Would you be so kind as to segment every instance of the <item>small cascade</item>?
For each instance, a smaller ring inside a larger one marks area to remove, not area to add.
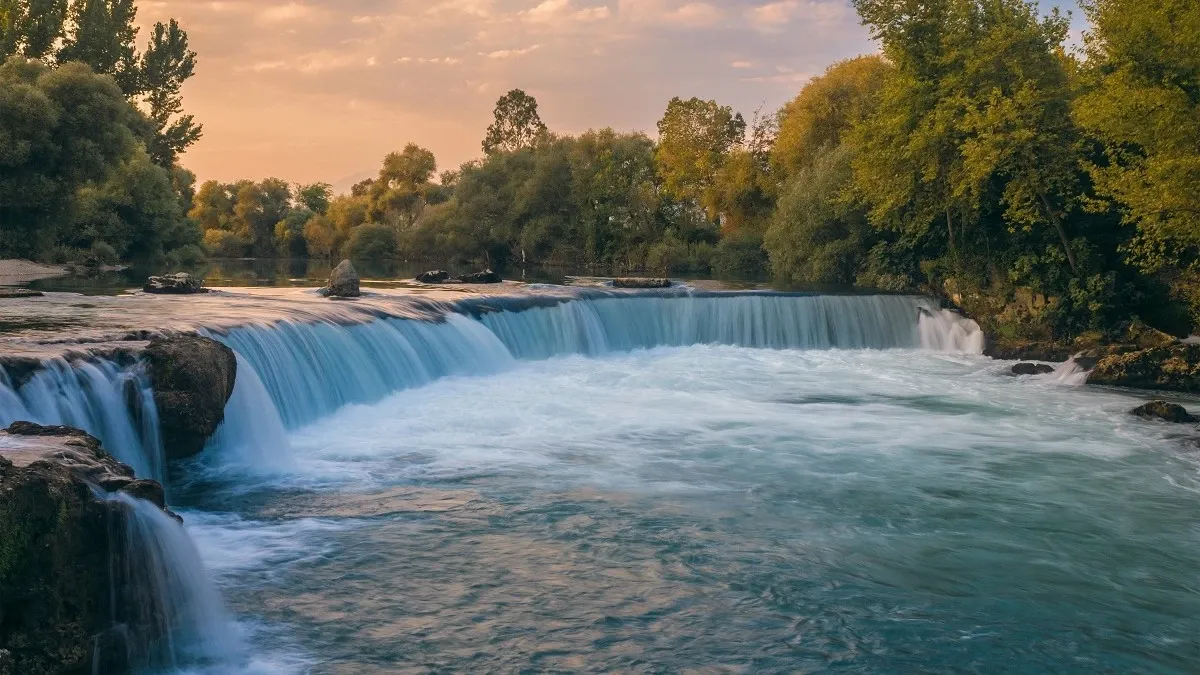
[[[1047,375],[1047,377],[1063,384],[1074,386],[1086,384],[1091,371],[1082,367],[1074,358],[1069,360],[1056,366],[1054,372]]]
[[[924,310],[920,311],[919,328],[921,347],[930,351],[973,354],[981,354],[984,350],[985,335],[974,321],[947,310]]]
[[[94,670],[102,673],[116,670],[138,672],[158,671],[236,663],[245,656],[242,641],[218,593],[210,582],[195,546],[182,526],[152,503],[119,492],[99,494],[123,516],[111,519],[112,553],[110,571],[112,596],[113,629],[99,639],[95,653]]]
[[[82,429],[100,439],[104,447],[118,459],[131,466],[139,477],[163,481],[164,465],[158,414],[148,377],[142,364],[122,365],[103,359],[69,362],[63,359],[51,359],[18,386],[0,369],[0,428],[16,421],[28,421],[46,425],[65,425]]]
[[[285,468],[289,465],[291,456],[288,438],[278,411],[258,374],[245,358],[239,355],[237,359],[237,378],[233,393],[226,405],[224,420],[206,446],[206,451],[216,453],[225,462],[267,471]]]
[[[228,344],[252,368],[269,393],[285,426],[290,429],[313,421],[348,404],[374,402],[395,391],[419,386],[444,376],[460,374],[487,374],[505,368],[513,362],[513,357],[489,330],[463,315],[449,314],[441,324],[403,319],[381,319],[369,323],[344,326],[327,323],[281,323],[267,327],[254,325],[211,336]]]

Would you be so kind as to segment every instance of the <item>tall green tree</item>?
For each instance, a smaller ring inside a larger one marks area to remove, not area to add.
[[[783,179],[807,168],[821,155],[839,146],[854,126],[871,117],[878,107],[880,94],[893,67],[879,55],[869,55],[841,61],[829,66],[823,74],[810,80],[796,97],[778,112],[778,132],[771,154],[771,163]]]
[[[17,53],[30,58],[43,58],[50,54],[59,39],[63,37],[68,3],[67,0],[0,0],[0,60]]]
[[[57,56],[59,62],[77,61],[88,65],[94,72],[113,76],[126,96],[134,96],[141,91],[141,71],[137,57],[136,40],[138,29],[135,23],[137,11],[135,0],[73,0],[68,13],[69,32]]]
[[[856,5],[896,68],[883,89],[878,112],[859,125],[857,136],[856,181],[867,196],[875,222],[913,233],[927,232],[935,221],[943,219],[949,250],[956,255],[965,229],[978,225],[981,212],[990,207],[991,189],[1001,183],[1007,221],[1016,227],[1053,227],[1073,272],[1079,268],[1063,219],[1078,198],[1076,133],[1068,115],[1070,95],[1064,62],[1058,53],[1068,25],[1057,11],[1041,18],[1036,3],[1019,0],[935,0],[931,2],[876,0],[857,0]]]
[[[425,204],[425,196],[431,186],[430,182],[437,169],[435,156],[429,151],[410,142],[402,152],[387,155],[377,178],[372,184],[369,192],[370,218],[376,222],[386,222],[394,227],[409,227],[415,222]]]
[[[490,155],[500,152],[511,152],[531,146],[547,131],[547,127],[541,120],[536,99],[519,89],[513,89],[498,100],[494,112],[494,121],[488,128],[482,147],[485,154]]]
[[[673,198],[692,202],[706,210],[710,219],[715,220],[720,216],[719,199],[716,190],[718,176],[725,164],[731,150],[741,145],[745,138],[746,124],[741,114],[714,101],[695,98],[685,100],[675,97],[670,101],[663,117],[658,123],[659,139],[656,160],[664,191]]]
[[[148,150],[153,162],[165,168],[175,164],[179,155],[201,138],[203,127],[196,123],[193,115],[183,115],[181,90],[184,82],[194,75],[196,54],[189,49],[187,35],[172,18],[168,24],[157,23],[147,46],[141,57],[139,91],[144,93],[143,98],[148,116],[153,125],[153,134],[148,144]]]
[[[1194,262],[1200,251],[1200,116],[1200,4],[1190,0],[1165,0],[1153,3],[1124,0],[1093,0],[1082,4],[1093,27],[1085,39],[1084,92],[1074,105],[1074,117],[1103,146],[1103,155],[1088,166],[1099,195],[1119,207],[1127,222],[1137,227],[1139,236],[1132,249],[1135,261],[1149,271]]]

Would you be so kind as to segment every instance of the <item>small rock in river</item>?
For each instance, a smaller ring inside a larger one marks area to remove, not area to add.
[[[1054,372],[1055,368],[1047,364],[1027,363],[1020,363],[1012,366],[1011,373],[1014,375],[1033,375],[1048,374]]]
[[[194,277],[186,272],[167,275],[150,277],[143,288],[143,292],[154,294],[192,294],[208,292],[203,287],[203,280]]]
[[[1156,419],[1174,423],[1194,423],[1200,420],[1193,416],[1182,406],[1157,399],[1135,409],[1130,414],[1146,419]]]

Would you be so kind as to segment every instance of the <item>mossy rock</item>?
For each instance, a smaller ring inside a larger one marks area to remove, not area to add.
[[[162,509],[162,488],[156,483],[135,480],[133,470],[104,452],[98,440],[79,430],[18,422],[0,433],[6,440],[0,454],[0,675],[86,674],[93,672],[93,662],[117,663],[125,647],[113,645],[117,657],[95,652],[99,637],[112,630],[113,617],[121,614],[122,593],[113,587],[111,570],[122,565],[123,547],[119,546],[125,513],[100,496],[96,490],[129,491],[132,496],[151,498]],[[152,640],[162,638],[145,632],[144,627],[130,627]]]
[[[1094,384],[1156,390],[1191,392],[1200,392],[1200,346],[1175,343],[1174,345],[1106,355],[1100,358],[1088,380],[1089,384]]]

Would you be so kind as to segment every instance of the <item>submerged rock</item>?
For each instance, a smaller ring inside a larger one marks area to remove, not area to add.
[[[328,297],[343,298],[355,298],[361,296],[360,285],[360,277],[349,259],[342,261],[331,273],[328,286],[322,290],[322,294]]]
[[[1101,355],[1096,359],[1095,366],[1088,378],[1088,384],[1094,384],[1149,389],[1191,392],[1200,391],[1200,345],[1188,345],[1176,343],[1169,346]]]
[[[161,485],[134,479],[133,470],[105,452],[96,438],[76,429],[19,422],[0,432],[0,672],[27,675],[93,672],[93,664],[121,664],[133,639],[150,643],[163,639],[164,624],[128,608],[129,595],[113,585],[113,569],[136,569],[123,558],[122,540],[126,513],[104,494],[120,492],[151,501],[164,511]],[[114,616],[127,624],[120,641],[101,639],[112,632]],[[100,653],[107,645],[112,652]]]
[[[663,278],[615,278],[613,281],[613,288],[632,289],[655,289],[668,288],[672,285],[669,279]]]
[[[230,348],[212,339],[194,335],[184,335],[157,339],[145,350],[149,363],[155,402],[158,410],[165,454],[169,458],[185,458],[198,454],[224,419],[224,409],[234,389],[237,367],[236,357]]]
[[[1053,373],[1056,369],[1048,364],[1028,363],[1020,363],[1012,366],[1011,373],[1014,375],[1036,375]]]
[[[1144,419],[1157,419],[1172,423],[1196,423],[1200,420],[1191,414],[1182,406],[1157,399],[1145,404],[1131,411],[1131,414]]]
[[[415,280],[422,283],[433,284],[445,283],[450,277],[450,273],[443,270],[435,270],[433,271],[427,271],[420,274],[415,277]]]
[[[500,275],[489,269],[481,272],[463,275],[457,280],[461,283],[468,284],[497,284],[503,281]]]
[[[186,273],[177,273],[172,275],[154,276],[149,278],[143,288],[143,292],[154,294],[192,294],[209,292],[203,286],[203,280]]]

